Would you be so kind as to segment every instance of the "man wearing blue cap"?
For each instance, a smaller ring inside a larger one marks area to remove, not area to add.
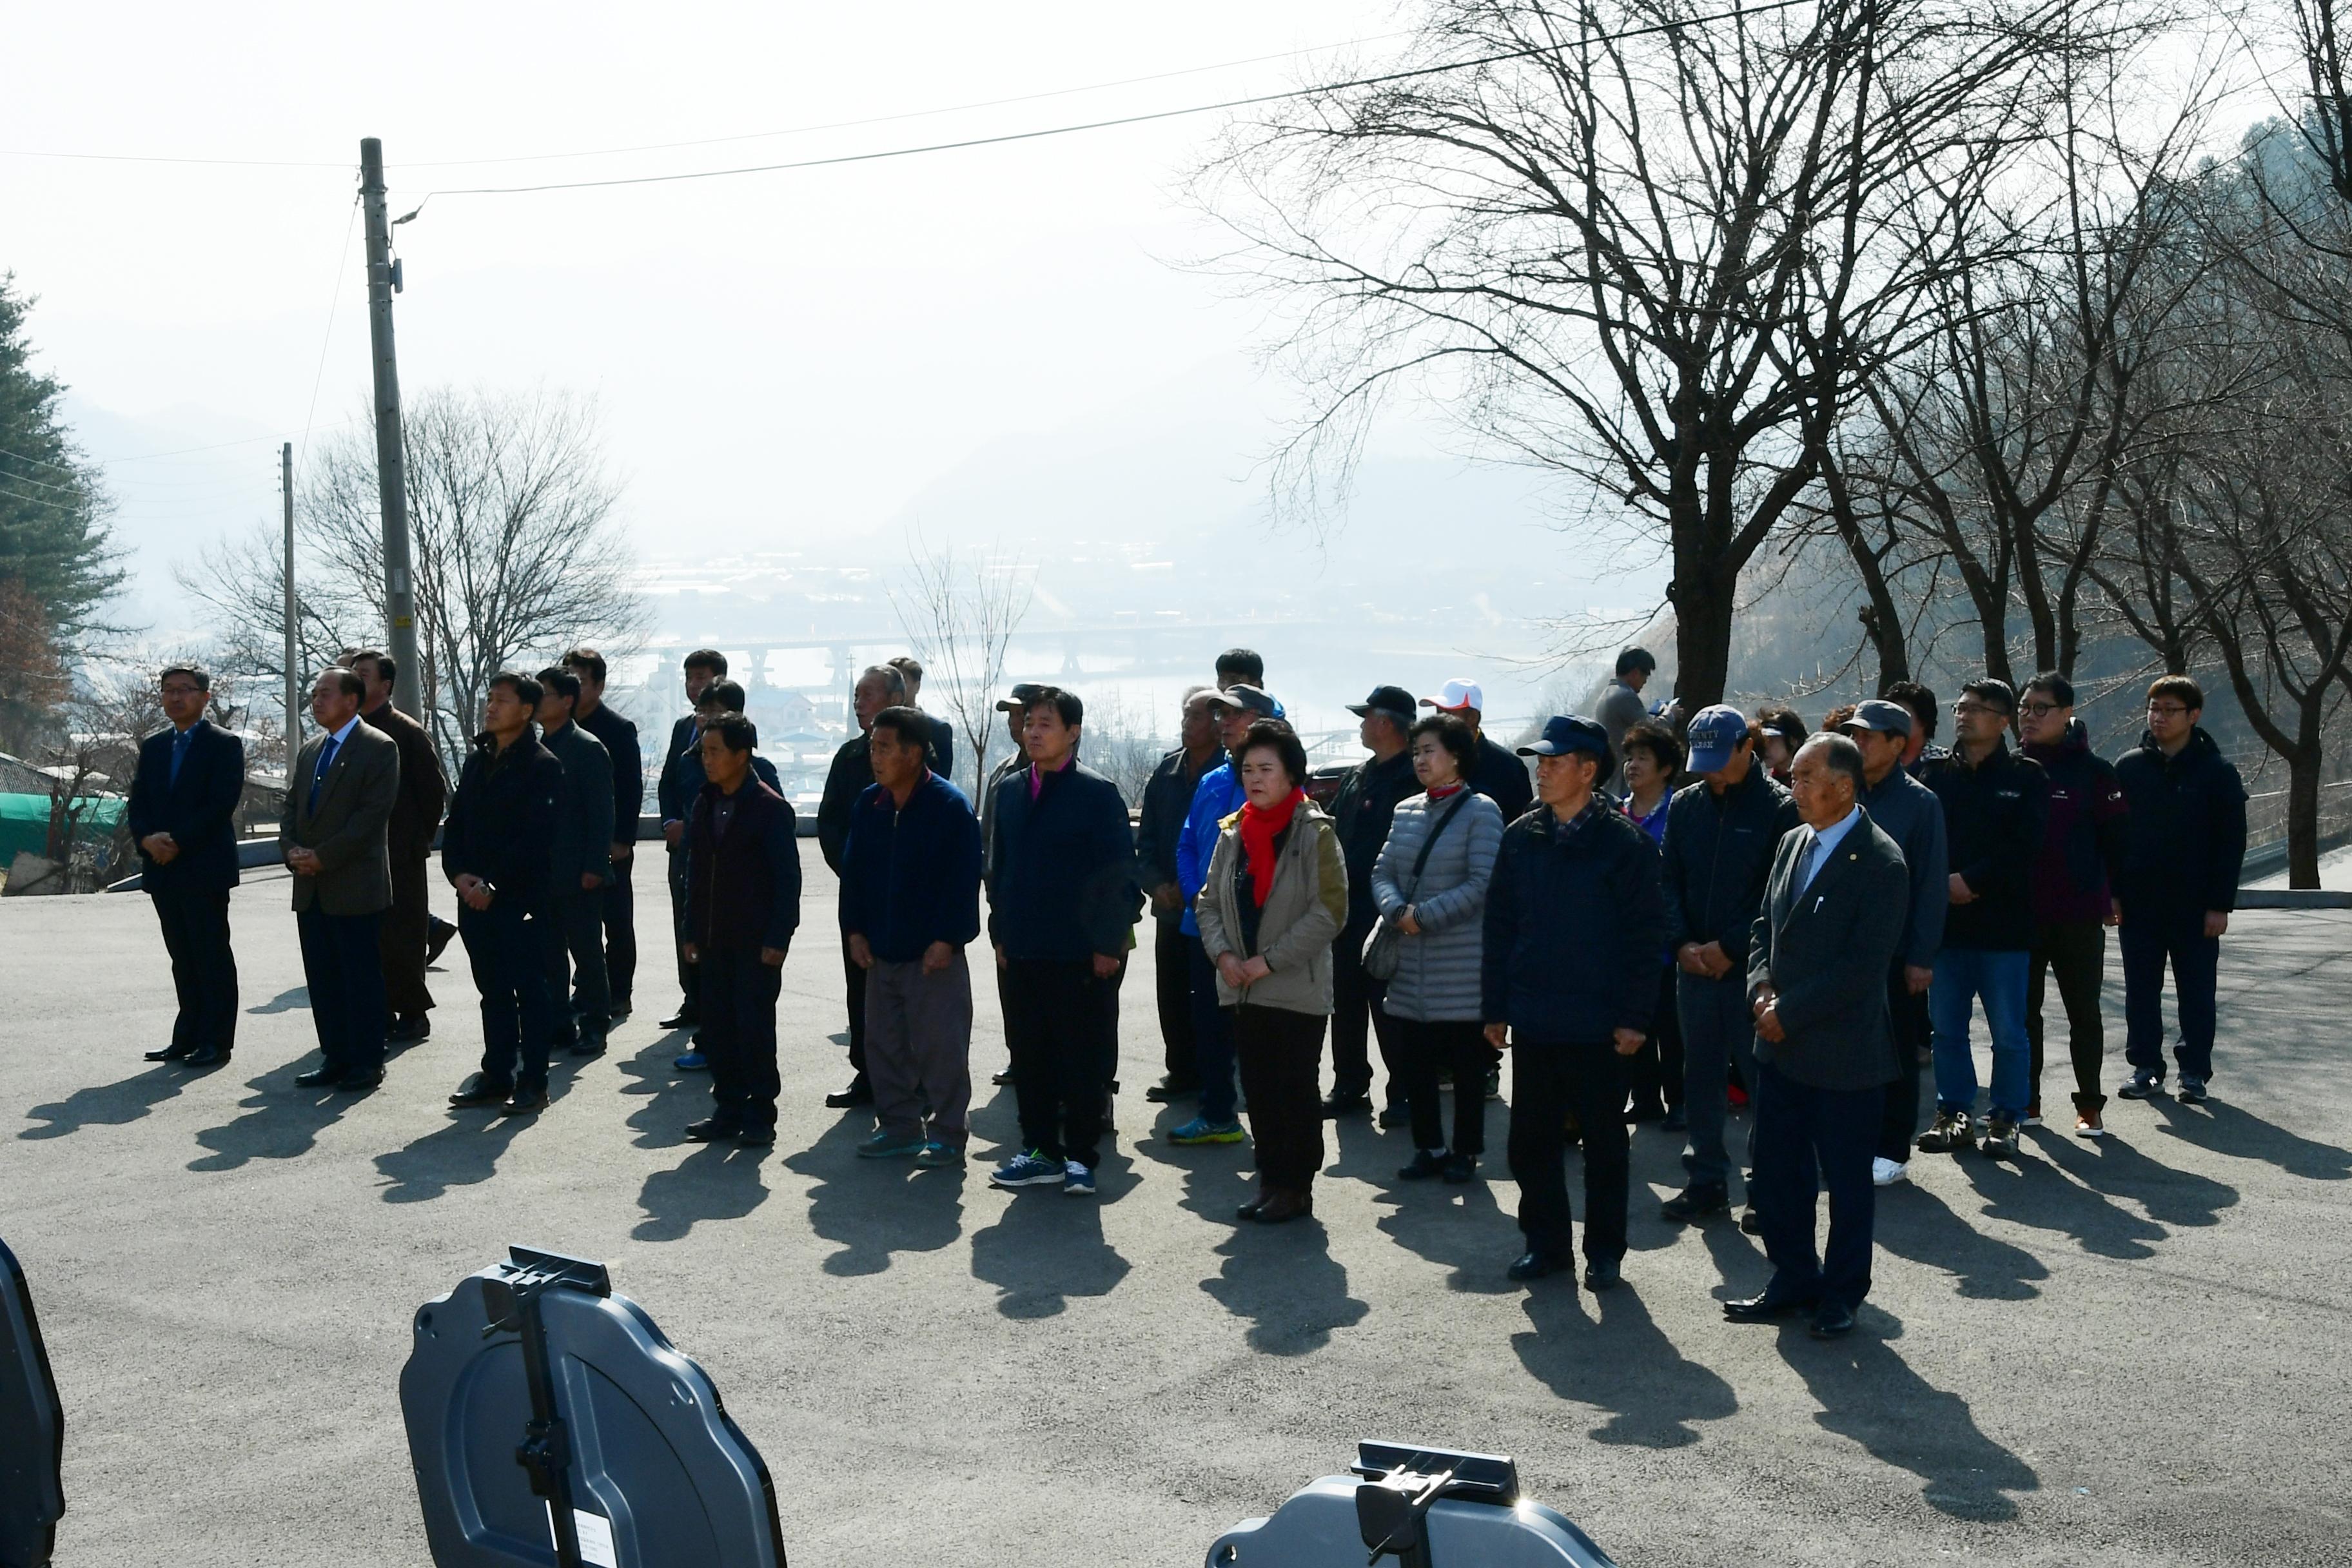
[[[1778,842],[1799,820],[1791,797],[1758,762],[1750,721],[1736,708],[1720,704],[1702,710],[1689,726],[1689,770],[1703,780],[1678,792],[1669,805],[1662,865],[1669,951],[1675,964],[1678,1016],[1684,1033],[1689,1184],[1661,1207],[1666,1219],[1689,1224],[1727,1208],[1729,1163],[1725,1139],[1729,1070],[1736,1065],[1745,1087],[1756,1083],[1754,1033],[1747,998],[1748,944]],[[1747,1163],[1752,1165],[1752,1125]]]
[[[1558,715],[1547,721],[1540,739],[1518,752],[1538,757],[1535,785],[1539,805],[1507,827],[1488,891],[1483,934],[1482,1008],[1488,1044],[1512,1051],[1515,1064],[1507,1161],[1522,1194],[1518,1217],[1528,1249],[1507,1270],[1513,1279],[1533,1280],[1568,1267],[1572,1259],[1570,1206],[1564,1178],[1565,1118],[1573,1110],[1581,1125],[1584,1165],[1586,1288],[1597,1291],[1619,1284],[1627,1226],[1626,1063],[1646,1038],[1657,999],[1654,963],[1664,932],[1656,849],[1646,834],[1594,794],[1613,767],[1606,730],[1588,718]]]

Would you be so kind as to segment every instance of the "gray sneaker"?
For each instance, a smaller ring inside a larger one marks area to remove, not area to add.
[[[1979,1147],[1984,1157],[1995,1159],[2013,1159],[2019,1154],[2019,1133],[2016,1122],[2009,1118],[1996,1116],[1990,1119]]]
[[[938,1141],[929,1141],[924,1143],[912,1161],[916,1166],[928,1169],[959,1169],[965,1164],[965,1154],[961,1149]]]
[[[2206,1080],[2184,1076],[2179,1079],[2176,1096],[2177,1102],[2185,1105],[2196,1105],[2207,1102],[2209,1095]]]
[[[856,1146],[856,1152],[861,1158],[884,1159],[919,1156],[927,1145],[920,1137],[909,1137],[877,1129],[872,1135]]]

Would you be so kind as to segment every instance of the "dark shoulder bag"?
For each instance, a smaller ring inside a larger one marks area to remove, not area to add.
[[[1394,977],[1400,964],[1402,934],[1391,921],[1381,917],[1368,938],[1361,955],[1361,964],[1368,976],[1385,982]],[[1436,841],[1448,823],[1464,808],[1474,792],[1465,785],[1452,805],[1435,820],[1418,853],[1411,871],[1411,881],[1405,890],[1405,901],[1409,906]]]

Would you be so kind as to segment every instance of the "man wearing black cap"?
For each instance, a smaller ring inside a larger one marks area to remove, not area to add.
[[[1360,738],[1371,755],[1346,775],[1334,800],[1333,815],[1348,872],[1349,918],[1332,950],[1334,1007],[1331,1028],[1334,1088],[1323,1109],[1328,1118],[1370,1111],[1371,1074],[1367,1038],[1377,1031],[1384,1067],[1389,1063],[1388,1021],[1379,1004],[1386,985],[1365,972],[1360,955],[1379,917],[1371,889],[1371,870],[1388,837],[1396,803],[1418,791],[1408,751],[1408,732],[1417,715],[1413,698],[1402,687],[1381,686],[1349,710],[1360,719]],[[1389,1107],[1399,1121],[1405,1118],[1391,1068],[1388,1082]]]
[[[1639,646],[1625,647],[1617,658],[1614,675],[1596,705],[1595,717],[1606,731],[1613,756],[1622,766],[1622,741],[1626,731],[1647,715],[1648,709],[1642,693],[1657,665],[1654,657]]]
[[[1191,1011],[1190,972],[1181,921],[1185,908],[1177,874],[1178,839],[1202,775],[1224,759],[1208,689],[1199,687],[1184,694],[1179,747],[1163,755],[1146,784],[1135,836],[1139,883],[1145,890],[1155,925],[1154,968],[1158,1010],[1165,1055],[1165,1077],[1146,1090],[1146,1100],[1166,1104],[1198,1091],[1196,1048]]]
[[[1625,1248],[1629,1189],[1625,1064],[1646,1038],[1658,994],[1654,964],[1666,933],[1656,849],[1645,833],[1594,794],[1612,771],[1606,731],[1593,720],[1563,716],[1548,720],[1541,738],[1519,752],[1538,756],[1536,788],[1541,805],[1507,827],[1489,888],[1483,931],[1482,1004],[1488,1043],[1514,1054],[1514,1081],[1508,1143],[1510,1171],[1521,1192],[1519,1220],[1528,1249],[1508,1269],[1511,1279],[1531,1281],[1568,1266],[1572,1258],[1570,1206],[1564,1178],[1565,1118],[1573,1110],[1581,1123],[1584,1163],[1586,1288],[1598,1291],[1618,1284]]]

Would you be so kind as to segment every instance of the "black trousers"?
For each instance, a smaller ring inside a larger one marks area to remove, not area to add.
[[[721,1123],[740,1128],[773,1128],[780,1087],[776,1016],[782,966],[763,964],[757,945],[745,948],[702,948],[698,965],[701,1007],[698,1045],[709,1060],[716,1117]]]
[[[1869,1291],[1874,1213],[1871,1157],[1883,1111],[1883,1088],[1836,1091],[1802,1085],[1768,1063],[1759,1065],[1755,1094],[1756,1163],[1750,1191],[1763,1246],[1776,1270],[1767,1293],[1779,1301],[1819,1298],[1857,1307]],[[1828,1193],[1830,1226],[1827,1250],[1817,1255],[1815,1245],[1816,1198],[1822,1188]]]
[[[1369,1093],[1373,1079],[1369,1047],[1376,1037],[1387,1079],[1386,1103],[1401,1104],[1405,1097],[1399,1077],[1399,1059],[1391,1021],[1381,1007],[1388,986],[1364,971],[1360,954],[1372,928],[1373,917],[1363,917],[1360,923],[1352,920],[1334,942],[1332,969],[1334,1003],[1331,1029],[1335,1094]]]
[[[1914,1140],[1919,1133],[1922,1067],[1920,1053],[1933,1037],[1927,994],[1911,994],[1901,958],[1892,967],[1888,982],[1889,1032],[1895,1076],[1885,1089],[1875,1156],[1904,1164],[1911,1158]]]
[[[1565,1182],[1565,1118],[1571,1110],[1578,1115],[1582,1135],[1585,1210],[1584,1255],[1589,1261],[1617,1260],[1625,1253],[1629,1186],[1628,1134],[1623,1116],[1626,1061],[1609,1042],[1515,1042],[1507,1163],[1521,1194],[1518,1221],[1529,1250],[1554,1258],[1569,1256],[1572,1246],[1571,1209]]]
[[[379,955],[384,976],[387,1006],[392,1016],[419,1018],[435,1005],[425,978],[430,918],[426,849],[395,842],[389,850],[392,905],[383,914],[379,931]]]
[[[545,947],[547,921],[544,916],[494,898],[490,909],[478,911],[461,903],[458,925],[480,1000],[484,1047],[480,1069],[487,1079],[508,1084],[543,1088],[547,1080],[550,1047],[553,1038],[556,992],[551,990]]]
[[[685,955],[686,937],[686,908],[688,894],[688,857],[682,848],[671,848],[667,856],[667,875],[672,917],[671,925],[681,997],[680,1014],[690,1019],[698,1018],[698,965],[688,962]]]
[[[1454,1090],[1452,1152],[1477,1156],[1485,1151],[1485,1076],[1496,1063],[1497,1053],[1485,1042],[1482,1024],[1476,1021],[1421,1021],[1387,1016],[1385,1044],[1392,1061],[1391,1079],[1393,1091],[1401,1080],[1401,1097],[1410,1107],[1414,1146],[1426,1151],[1448,1148],[1439,1080],[1441,1069],[1451,1070]]]
[[[636,853],[625,859],[615,860],[601,895],[605,970],[612,1010],[624,1010],[629,1007],[637,960],[637,952],[634,923],[634,899],[632,879]]]
[[[2137,902],[2129,905],[2118,934],[2126,994],[2126,1058],[2131,1068],[2162,1079],[2165,1076],[2161,1003],[2167,964],[2172,972],[2179,1031],[2176,1057],[2181,1077],[2210,1079],[2218,1019],[2217,992],[2220,939],[2203,935],[2204,910],[2143,908]]]
[[[552,1039],[568,1042],[582,1033],[600,1040],[608,1031],[612,1002],[602,941],[603,911],[602,889],[556,894],[539,921],[550,989]]]
[[[2030,962],[2026,1014],[2032,1103],[2039,1107],[2044,1058],[2045,1026],[2043,1017],[2048,979],[2053,972],[2068,1026],[2070,1051],[2076,1084],[2073,1100],[2079,1110],[2102,1108],[2106,1099],[2100,1088],[2104,1058],[2104,1031],[2100,995],[2105,969],[2105,929],[2102,921],[2089,921],[2038,923]]]
[[[381,911],[352,916],[329,915],[315,908],[297,912],[298,931],[315,1029],[326,1067],[343,1073],[381,1069],[384,1057],[386,1014],[380,946]]]
[[[1196,1049],[1192,1013],[1190,972],[1184,936],[1177,918],[1156,918],[1153,952],[1156,1008],[1164,1048],[1164,1068],[1167,1078],[1179,1086],[1197,1082]]]
[[[1233,1026],[1241,1082],[1246,1101],[1260,1181],[1265,1188],[1306,1194],[1325,1158],[1319,1079],[1325,1017],[1321,1015],[1246,1005],[1234,1007]]]
[[[851,960],[845,934],[842,938],[841,952],[845,981],[849,1041],[849,1061],[855,1074],[862,1077],[866,1071],[866,971]]]
[[[237,977],[228,920],[229,890],[167,889],[150,891],[170,962],[178,1005],[171,1042],[173,1048],[190,1052],[215,1047],[225,1054],[233,1051],[237,1014]]]
[[[1643,1105],[1661,1103],[1669,1110],[1682,1106],[1685,1091],[1684,1047],[1679,1016],[1675,966],[1670,962],[1662,968],[1659,996],[1650,1034],[1633,1059],[1629,1075],[1633,1097]]]
[[[1116,994],[1109,981],[1097,978],[1090,961],[1015,960],[1010,961],[1003,973],[1002,996],[1024,1146],[1052,1159],[1076,1162],[1090,1169],[1099,1162],[1107,1064],[1115,1049],[1115,1034],[1106,1041],[1106,1024],[1116,1029]]]

